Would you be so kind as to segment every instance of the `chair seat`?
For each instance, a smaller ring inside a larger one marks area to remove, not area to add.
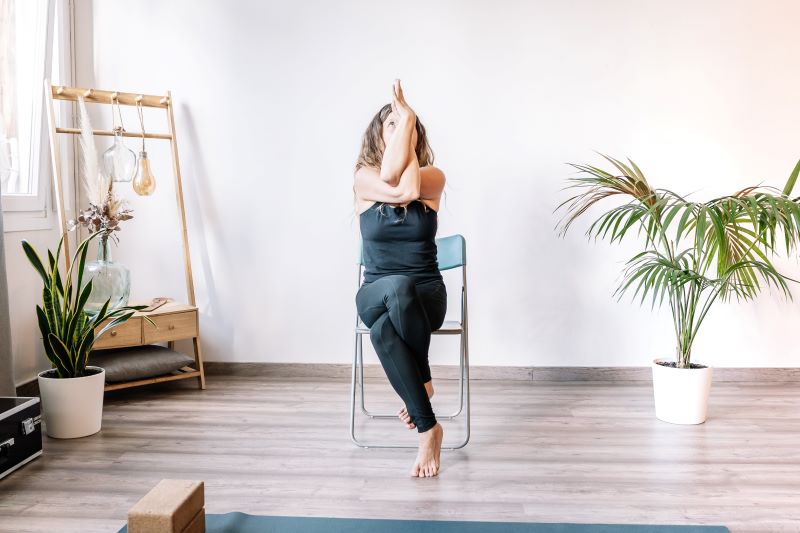
[[[446,320],[439,329],[433,331],[432,334],[460,334],[462,331],[462,326],[460,322],[456,320]],[[356,333],[366,334],[370,334],[370,330],[360,319],[356,328]]]

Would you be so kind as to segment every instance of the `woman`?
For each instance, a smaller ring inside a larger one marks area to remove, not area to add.
[[[410,430],[416,427],[419,435],[418,455],[411,471],[411,476],[432,477],[439,473],[443,427],[437,422],[430,403],[433,391],[428,355],[431,333],[443,324],[447,303],[446,289],[437,262],[436,234],[439,203],[446,182],[443,172],[432,165],[433,157],[424,128],[404,98],[399,81],[395,79],[391,104],[387,104],[376,114],[365,132],[355,174],[356,211],[359,215],[365,267],[364,281],[355,298],[359,315],[370,331],[371,341],[393,388],[406,404],[397,414]]]

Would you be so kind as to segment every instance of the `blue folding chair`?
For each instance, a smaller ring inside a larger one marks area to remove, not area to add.
[[[457,445],[443,445],[442,449],[452,450],[462,448],[468,443],[470,436],[470,420],[469,379],[467,300],[466,251],[465,238],[461,235],[458,234],[436,239],[438,269],[442,271],[461,267],[462,275],[460,320],[446,320],[439,329],[431,333],[435,335],[460,335],[459,408],[450,415],[436,415],[438,419],[456,419],[463,411],[465,420],[465,439]],[[370,330],[361,320],[356,310],[356,318],[354,360],[352,370],[350,428],[351,438],[356,445],[365,448],[416,448],[416,445],[389,443],[365,443],[357,438],[355,432],[355,409],[357,390],[357,384],[360,391],[360,401],[361,411],[371,419],[386,418],[397,418],[397,414],[381,413],[374,413],[368,410],[365,405],[364,389],[363,336],[370,334]],[[358,287],[361,287],[364,264],[363,255],[363,247],[361,245],[358,262]]]

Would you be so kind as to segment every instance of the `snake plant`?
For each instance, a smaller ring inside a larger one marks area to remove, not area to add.
[[[677,368],[691,368],[691,351],[701,325],[715,300],[752,300],[764,286],[774,286],[791,300],[791,294],[787,281],[796,281],[778,272],[770,259],[782,240],[787,254],[791,253],[800,239],[800,197],[789,198],[800,172],[799,161],[782,191],[771,187],[754,186],[704,202],[691,201],[669,190],[652,188],[637,165],[629,159],[630,164],[602,155],[615,168],[610,172],[586,164],[570,164],[580,175],[568,179],[569,185],[564,189],[578,189],[578,193],[561,203],[556,210],[565,209],[566,213],[560,222],[560,236],[564,235],[573,222],[602,200],[615,197],[629,200],[604,212],[588,227],[587,236],[617,242],[633,232],[644,240],[644,249],[626,263],[623,278],[614,294],[620,298],[627,292],[633,291],[632,299],[640,295],[640,304],[651,298],[651,308],[667,299],[671,310],[676,340]]]
[[[110,299],[106,301],[98,313],[92,315],[83,310],[92,290],[92,279],[82,286],[83,273],[89,242],[103,231],[97,231],[81,242],[63,281],[59,268],[59,259],[64,239],[62,234],[55,257],[48,249],[48,268],[46,268],[36,251],[27,240],[22,239],[22,246],[27,257],[44,282],[42,306],[36,307],[39,326],[46,354],[57,374],[57,378],[72,378],[84,376],[90,352],[95,341],[110,329],[128,320],[137,310],[144,309],[145,305],[120,307],[108,310]],[[76,258],[79,258],[77,277],[77,289],[73,291],[72,276]],[[95,329],[109,318],[113,319],[95,335]]]

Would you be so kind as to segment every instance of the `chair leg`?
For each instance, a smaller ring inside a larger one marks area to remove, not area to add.
[[[351,380],[350,435],[353,442],[358,446],[364,448],[391,448],[414,449],[418,448],[418,444],[378,444],[366,443],[358,439],[355,432],[355,417],[356,389],[360,389],[362,411],[370,418],[396,418],[397,414],[373,414],[365,408],[364,382],[363,347],[362,334],[356,333],[353,366]],[[440,419],[455,419],[466,407],[466,435],[463,441],[454,445],[443,445],[441,450],[454,450],[462,448],[468,443],[470,436],[469,403],[469,381],[467,345],[464,334],[462,331],[460,346],[460,382],[459,387],[460,407],[453,415],[436,416]]]
[[[355,444],[360,445],[360,444],[355,435],[355,408],[356,386],[356,378],[358,354],[357,349],[359,335],[356,332],[355,336],[353,368],[352,367],[350,414],[350,433],[351,439]]]
[[[465,401],[464,390],[465,348],[464,333],[460,334],[459,363],[459,398],[458,409],[454,412],[448,415],[436,415],[438,419],[451,420],[459,416],[463,410]],[[361,397],[361,409],[364,414],[374,419],[389,419],[397,417],[397,414],[381,413],[374,413],[366,408],[365,404],[364,395],[363,360],[363,349],[360,345],[359,355],[360,353],[360,375]]]
[[[470,401],[470,392],[469,388],[470,384],[469,375],[469,362],[468,339],[468,326],[465,321],[462,340],[464,363],[462,377],[465,389],[464,403],[465,413],[465,438],[460,444],[450,449],[455,449],[464,447],[470,441],[471,424]]]
[[[437,415],[437,418],[449,419],[453,419],[460,415],[464,407],[465,377],[465,350],[464,333],[463,330],[460,336],[459,359],[459,406],[458,410],[449,415],[443,415],[441,416]]]
[[[350,418],[350,436],[352,441],[358,446],[364,448],[417,448],[417,445],[403,445],[369,444],[362,441],[357,438],[355,430],[355,416],[356,392],[358,383],[357,376],[360,377],[360,384],[362,403],[362,410],[364,397],[363,384],[363,366],[362,353],[360,349],[361,345],[361,335],[356,333],[355,347],[351,380],[351,395]]]
[[[371,416],[370,412],[366,409],[365,404],[364,379],[363,349],[363,335],[358,334],[357,353],[357,360],[359,375],[360,397],[360,404],[362,413],[368,416]]]

